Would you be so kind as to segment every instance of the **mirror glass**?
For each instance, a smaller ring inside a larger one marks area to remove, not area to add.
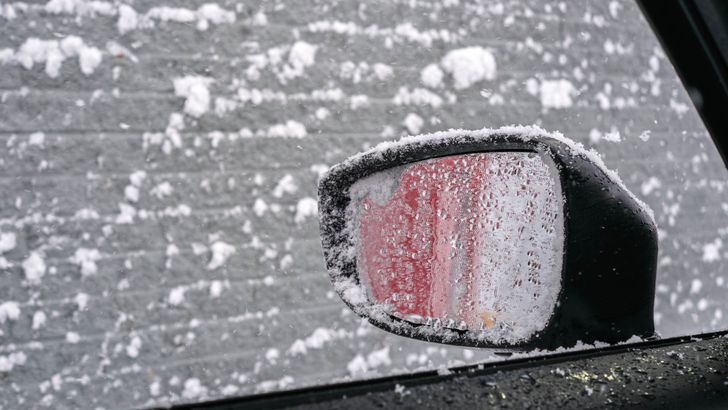
[[[360,279],[372,303],[381,306],[387,313],[414,324],[476,332],[483,340],[502,343],[523,342],[546,325],[554,309],[560,289],[564,241],[563,197],[557,170],[551,159],[533,152],[486,152],[434,158],[390,169],[362,179],[350,188],[351,201],[347,211]]]

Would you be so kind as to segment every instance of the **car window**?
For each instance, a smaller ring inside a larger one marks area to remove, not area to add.
[[[537,125],[563,134],[599,151],[630,189],[653,208],[660,232],[655,320],[659,334],[670,337],[725,328],[726,246],[728,199],[725,168],[686,92],[634,1],[357,1],[243,2],[220,0],[185,2],[51,0],[47,2],[4,2],[0,4],[0,321],[0,403],[5,407],[139,407],[244,395],[506,358],[491,351],[446,346],[405,339],[374,328],[351,312],[334,293],[325,270],[318,233],[316,181],[329,166],[386,139],[452,128],[474,129],[512,124]]]

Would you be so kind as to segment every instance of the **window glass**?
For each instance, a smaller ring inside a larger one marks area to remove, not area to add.
[[[5,407],[139,407],[251,394],[503,358],[490,351],[435,345],[391,335],[372,327],[351,313],[334,293],[323,265],[317,225],[316,180],[327,167],[383,140],[435,130],[535,124],[563,134],[599,151],[632,190],[655,210],[660,240],[655,319],[663,337],[725,329],[728,195],[725,168],[677,76],[633,0],[525,1],[403,0],[366,2],[194,0],[52,1],[0,3],[0,285],[0,403]]]

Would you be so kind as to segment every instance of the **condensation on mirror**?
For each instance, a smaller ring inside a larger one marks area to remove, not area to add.
[[[492,342],[522,342],[545,327],[554,309],[560,289],[564,241],[563,199],[557,170],[550,159],[532,152],[490,152],[449,156],[422,161],[374,174],[357,182],[351,187],[350,230],[356,250],[358,272],[371,300],[395,316],[413,323],[477,332],[479,338]]]

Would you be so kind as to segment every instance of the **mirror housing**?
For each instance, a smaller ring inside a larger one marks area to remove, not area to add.
[[[383,143],[331,168],[319,181],[319,207],[321,238],[327,267],[336,291],[350,308],[376,326],[398,335],[433,342],[474,347],[507,348],[554,348],[596,342],[617,343],[635,336],[654,337],[653,315],[657,250],[657,230],[651,210],[628,190],[614,172],[607,169],[598,154],[556,133],[549,133],[537,127],[505,127],[495,130],[486,129],[475,131],[456,130],[406,138],[394,143]],[[352,237],[350,205],[352,185],[367,177],[393,168],[441,157],[491,152],[532,152],[552,161],[557,171],[563,203],[563,256],[557,300],[547,323],[527,338],[518,341],[500,338],[476,329],[461,329],[426,323],[414,323],[394,315],[375,302],[362,280],[357,263],[356,239]]]

